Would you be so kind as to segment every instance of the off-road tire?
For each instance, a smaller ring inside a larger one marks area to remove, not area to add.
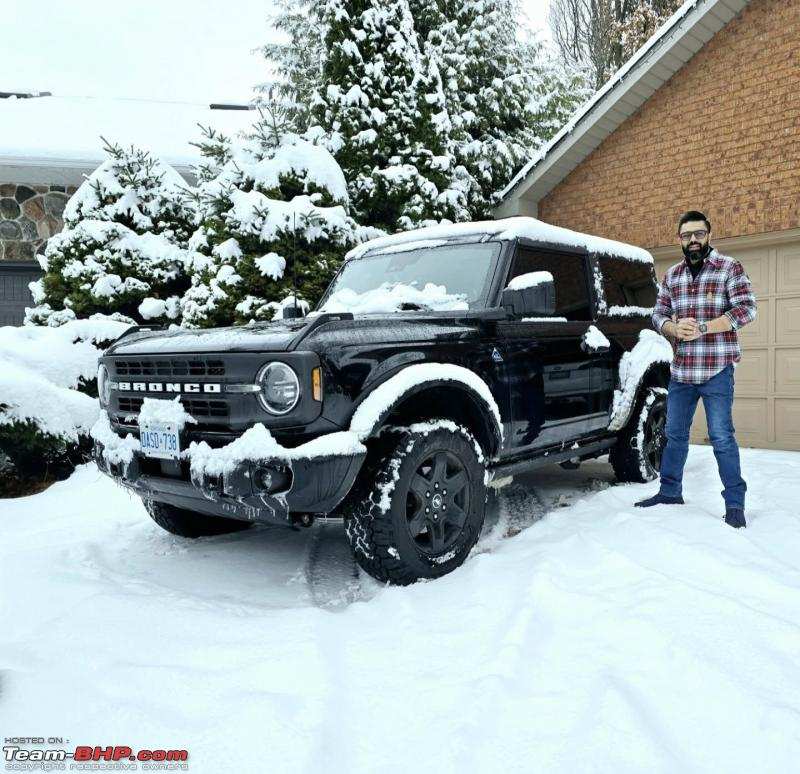
[[[163,503],[142,499],[146,509],[151,518],[162,528],[173,535],[188,538],[194,538],[232,533],[244,530],[250,527],[251,523],[242,521],[205,515]]]
[[[619,433],[617,442],[609,454],[609,460],[619,481],[623,482],[646,483],[658,477],[661,457],[666,441],[666,389],[658,387],[651,387],[642,390],[636,401],[630,420]]]
[[[349,542],[358,565],[377,580],[398,585],[407,585],[421,579],[437,578],[450,572],[462,564],[479,537],[485,516],[486,494],[486,464],[480,448],[469,431],[447,420],[436,420],[383,434],[372,448],[353,490],[341,509]],[[418,504],[422,498],[417,492],[427,487],[419,479],[430,480],[431,507],[435,496],[447,489],[445,484],[434,488],[434,483],[453,481],[450,493],[443,495],[434,513],[426,516]],[[445,459],[443,475],[437,477],[441,458]],[[436,551],[435,544],[445,545],[444,550]],[[462,472],[467,481],[457,489],[462,480]],[[464,513],[463,524],[457,524]],[[424,522],[421,532],[414,534]],[[437,514],[437,522],[430,521]]]

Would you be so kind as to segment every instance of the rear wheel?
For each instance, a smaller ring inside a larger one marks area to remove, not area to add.
[[[463,563],[478,538],[484,520],[486,493],[484,459],[474,438],[465,428],[434,421],[416,425],[381,439],[367,463],[351,496],[343,508],[347,535],[358,564],[377,580],[406,585],[422,578],[434,578],[448,573]]]
[[[643,483],[654,480],[659,474],[661,459],[666,442],[666,396],[667,392],[664,388],[654,387],[645,389],[637,401],[631,418],[627,425],[620,431],[617,444],[610,450],[609,459],[619,481]]]
[[[143,500],[147,512],[158,525],[171,534],[188,538],[193,538],[231,533],[240,531],[252,526],[249,522],[209,516],[163,503],[147,500]]]

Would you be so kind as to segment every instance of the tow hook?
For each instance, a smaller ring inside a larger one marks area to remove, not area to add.
[[[312,526],[314,522],[314,518],[313,514],[305,513],[300,514],[292,514],[291,516],[292,526],[297,529],[301,527],[308,528]]]

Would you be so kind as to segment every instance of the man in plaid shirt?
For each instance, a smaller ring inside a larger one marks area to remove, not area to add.
[[[756,303],[749,279],[738,261],[721,254],[710,245],[711,224],[702,212],[689,211],[680,218],[678,233],[685,259],[668,269],[661,285],[652,318],[656,330],[677,340],[667,398],[666,444],[660,465],[660,489],[658,494],[635,504],[642,507],[664,504],[682,504],[682,475],[688,452],[689,433],[698,400],[703,399],[709,433],[724,489],[722,493],[726,508],[725,522],[734,527],[746,527],[744,508],[746,485],[741,475],[739,453],[732,420],[734,384],[734,364],[742,359],[736,330],[757,318]]]

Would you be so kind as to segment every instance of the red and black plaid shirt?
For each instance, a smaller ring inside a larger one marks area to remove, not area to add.
[[[726,332],[702,335],[694,341],[678,341],[671,368],[672,377],[678,381],[698,384],[706,381],[718,373],[730,363],[740,361],[741,353],[736,332],[738,328],[754,320],[757,314],[756,302],[748,276],[739,262],[712,249],[695,279],[685,259],[667,270],[660,288],[652,317],[653,324],[659,332],[666,321],[690,317],[695,318],[698,323],[710,321],[724,314],[729,318],[733,329]]]

